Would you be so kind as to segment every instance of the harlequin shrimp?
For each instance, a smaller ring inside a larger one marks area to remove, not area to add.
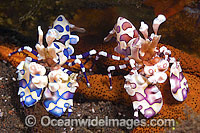
[[[95,50],[92,50],[83,54],[77,55],[71,55],[74,53],[74,49],[71,44],[77,44],[80,38],[76,35],[71,35],[71,31],[85,32],[85,29],[77,27],[71,24],[67,21],[63,15],[59,15],[55,20],[51,29],[49,29],[46,35],[46,41],[48,46],[46,48],[43,44],[43,32],[40,26],[38,26],[38,32],[39,36],[38,42],[35,46],[37,52],[28,46],[25,46],[8,55],[11,56],[17,52],[21,52],[25,49],[35,55],[37,59],[34,59],[30,57],[26,57],[25,61],[23,61],[19,64],[17,68],[19,84],[19,88],[20,102],[28,107],[32,106],[38,102],[41,98],[43,93],[43,104],[46,110],[56,116],[62,116],[67,109],[69,116],[72,111],[73,101],[73,96],[78,86],[76,79],[78,74],[76,74],[62,67],[64,65],[72,66],[76,64],[79,64],[84,75],[86,79],[88,87],[90,87],[85,70],[85,68],[80,59],[97,53]],[[76,59],[72,62],[69,62],[68,59]]]
[[[113,70],[124,69],[131,65],[132,69],[128,75],[124,76],[125,80],[124,87],[131,98],[133,104],[134,112],[134,116],[138,117],[139,110],[146,118],[150,118],[157,114],[161,109],[163,104],[163,100],[162,95],[157,85],[159,83],[164,83],[167,79],[167,75],[166,73],[171,65],[170,72],[170,76],[171,92],[174,98],[179,101],[183,101],[186,99],[188,90],[188,84],[186,79],[183,74],[180,64],[174,57],[171,57],[171,51],[164,46],[157,50],[157,45],[160,39],[161,35],[157,35],[158,29],[161,23],[162,23],[167,19],[162,15],[158,15],[158,17],[154,19],[153,24],[153,29],[154,33],[151,34],[149,38],[148,33],[148,25],[142,22],[139,30],[144,37],[144,39],[140,36],[138,32],[131,22],[126,19],[122,17],[119,17],[113,29],[109,34],[104,40],[109,41],[115,35],[118,45],[114,50],[118,53],[125,55],[126,58],[116,57],[118,56],[111,55],[103,51],[99,52],[96,57],[96,60],[98,60],[100,56],[111,58],[114,60],[126,60],[130,63],[117,66],[109,66],[107,70],[110,82],[110,89],[112,89],[111,71]]]

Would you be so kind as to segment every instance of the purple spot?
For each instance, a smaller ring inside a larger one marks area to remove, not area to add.
[[[69,39],[69,35],[63,35],[59,40],[63,43],[64,43]]]
[[[19,86],[23,88],[25,88],[27,85],[27,83],[25,79],[23,79],[19,81]]]
[[[182,91],[183,96],[183,100],[185,100],[187,96],[187,90],[184,88]]]
[[[134,96],[131,96],[131,100],[132,102],[137,101],[141,101],[145,99],[143,95],[137,92],[136,92]]]
[[[127,43],[132,39],[128,34],[124,34],[120,36],[120,41],[125,41]]]
[[[139,37],[139,34],[137,30],[136,29],[132,32],[134,32],[134,34],[133,38],[135,38]]]
[[[132,89],[135,89],[136,88],[136,84],[134,83],[131,84]]]
[[[149,118],[155,115],[156,113],[151,107],[149,108],[144,110],[144,116],[147,118]]]
[[[151,42],[153,38],[149,37],[148,38]]]
[[[179,80],[182,81],[184,77],[183,72],[180,72],[179,76]]]
[[[124,31],[129,28],[132,28],[132,26],[129,22],[125,22],[122,24],[122,28]]]
[[[187,84],[187,82],[184,82],[184,86],[188,85]]]
[[[158,98],[160,99],[157,99],[153,102],[156,103],[161,103],[162,102],[162,98]]]
[[[117,48],[116,46],[114,50],[118,53],[125,55],[126,57],[131,54],[131,51],[129,46],[126,50],[125,48],[125,50],[120,48],[120,45],[117,46]]]
[[[142,105],[139,105],[138,108],[140,110],[143,108]]]
[[[120,20],[125,19],[122,17],[120,17]]]
[[[171,88],[172,91],[174,94],[177,93],[178,89],[181,88],[180,80],[178,79],[178,77],[174,75],[173,72],[170,78],[172,80],[176,81],[172,83],[175,83],[175,85],[173,85],[173,86],[176,86],[174,88]],[[172,85],[171,86],[172,86]]]
[[[137,43],[139,41],[139,37],[137,38],[136,38],[132,44],[132,47],[134,47]]]
[[[119,33],[120,31],[120,26],[117,26],[116,28],[116,32]]]
[[[62,94],[61,98],[65,100],[72,99],[73,99],[74,94],[70,92],[64,92],[66,93]]]
[[[144,92],[145,92],[146,96],[145,100],[151,105],[155,104],[156,103],[161,103],[162,101],[162,97],[161,97],[157,99],[155,99],[155,97],[156,93],[151,91],[153,90],[152,89],[157,86],[151,86],[151,85],[147,87]]]
[[[179,66],[176,61],[176,67],[178,70]]]

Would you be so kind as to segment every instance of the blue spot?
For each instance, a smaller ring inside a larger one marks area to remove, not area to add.
[[[61,49],[60,48],[55,42],[54,45],[57,49]]]
[[[68,91],[64,93],[59,97],[65,100],[72,99],[73,99],[74,94]]]
[[[60,97],[58,90],[54,93],[54,95],[56,98],[57,99],[48,98],[44,100],[44,105],[47,109],[48,108],[50,103],[58,104],[56,103],[59,101]]]
[[[64,29],[61,25],[57,25],[53,28],[60,32],[63,32],[64,30]]]
[[[84,68],[84,65],[82,63],[80,64],[81,68]]]
[[[20,102],[23,107],[24,107],[24,102]]]
[[[37,56],[38,53],[36,51],[32,50],[32,53]]]
[[[77,44],[78,42],[79,41],[75,38],[70,38],[70,44]]]
[[[68,46],[67,50],[69,55],[72,55],[73,53],[72,48],[71,50]]]
[[[60,64],[60,59],[58,57],[58,63],[56,64]]]
[[[30,92],[36,92],[38,98],[39,97],[40,97],[42,93],[43,88],[37,88],[32,82],[32,78],[34,77],[30,75],[29,80],[30,78],[28,85],[27,83],[28,88],[26,89],[29,89]]]
[[[53,81],[56,83],[56,80]]]
[[[70,82],[66,85],[70,88],[72,85],[72,83]]]
[[[35,99],[33,99],[31,95],[30,95],[26,97],[25,100],[24,104],[28,107],[32,106],[33,105],[37,102]],[[28,98],[32,99],[29,101],[27,101],[27,97]]]
[[[50,100],[44,100],[44,105],[47,109],[52,101]]]
[[[22,97],[26,94],[23,92],[22,92],[20,93],[20,97]]]
[[[37,96],[37,97],[41,97],[40,96],[42,93],[42,89],[38,89],[36,90]]]
[[[55,116],[59,117],[64,114],[64,112],[62,108],[56,106],[54,109],[49,111],[49,112]]]
[[[34,84],[33,82],[32,84],[32,76],[30,74],[30,79],[28,84],[27,84],[30,91],[31,92],[38,90],[40,88],[37,88]]]
[[[69,25],[66,26],[66,31],[68,31],[69,33],[69,28],[70,30]]]
[[[64,43],[69,39],[69,35],[63,35],[59,40],[63,43]]]
[[[28,88],[30,92],[32,92],[38,90],[40,88],[38,88],[32,83],[28,83]]]
[[[68,117],[73,113],[68,111]],[[68,108],[68,109],[72,109],[70,105]]]
[[[69,57],[69,54],[67,49],[64,49],[63,52],[66,57]]]
[[[23,88],[26,88],[27,84],[26,80],[24,79],[23,79],[19,81],[19,86]]]
[[[25,74],[25,70],[23,69],[19,71],[21,72],[20,73],[23,75]]]
[[[67,74],[70,75],[72,74],[72,71],[67,71]]]
[[[30,92],[36,92],[37,96],[37,97],[41,97],[40,96],[42,93],[42,88],[37,88],[31,81],[28,85],[28,86],[27,90],[28,88]]]
[[[36,76],[40,76],[40,74],[35,74]]]
[[[63,21],[63,19],[64,18],[60,17],[56,20],[61,21]]]
[[[64,106],[66,108],[68,108],[69,104],[67,103],[65,103]]]
[[[68,112],[68,118],[72,113],[73,112]]]

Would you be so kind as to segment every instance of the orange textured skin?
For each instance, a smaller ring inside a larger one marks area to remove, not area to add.
[[[189,92],[187,97],[184,102],[179,102],[174,99],[170,91],[169,78],[164,84],[160,84],[160,89],[163,96],[163,106],[161,110],[153,119],[157,119],[164,118],[168,119],[172,118],[177,120],[180,119],[185,119],[185,115],[183,111],[186,105],[192,108],[193,111],[200,114],[200,84],[200,59],[196,57],[190,55],[186,53],[171,46],[165,45],[168,49],[172,51],[172,56],[176,58],[176,59],[180,58],[181,66],[183,70],[185,76],[188,81],[189,87]],[[89,82],[91,83],[91,89],[86,86],[85,78],[79,79],[79,88],[77,89],[77,93],[80,93],[90,99],[107,100],[128,105],[128,106],[132,106],[131,102],[128,95],[123,87],[124,85],[124,80],[123,76],[113,76],[112,79],[113,85],[113,89],[109,91],[109,80],[107,75],[96,74],[92,75],[88,75]],[[11,62],[15,66],[27,56],[23,53],[14,55],[8,59],[7,55],[14,50],[10,48],[5,46],[0,46],[0,58]],[[104,58],[96,62],[96,65],[106,66],[113,65],[128,63],[124,61],[114,61],[110,59]],[[164,131],[164,127],[138,127],[133,130],[133,132],[147,132],[151,131],[154,132]],[[103,49],[97,48],[96,50],[101,51],[99,50],[104,50],[111,54],[119,55],[114,52],[113,49],[114,45],[107,45]],[[159,47],[163,46],[163,44],[159,44]],[[169,77],[169,72],[167,72],[167,73]]]
[[[163,96],[163,106],[161,110],[153,119],[174,119],[176,120],[181,119],[185,119],[185,115],[183,111],[186,105],[192,108],[194,112],[200,113],[200,104],[199,106],[200,100],[200,59],[192,55],[190,55],[180,50],[168,45],[159,44],[158,47],[165,46],[172,52],[172,56],[180,60],[182,69],[183,69],[184,75],[188,81],[189,85],[189,92],[187,97],[184,102],[179,102],[174,99],[171,93],[169,79],[163,84],[159,84],[161,92]],[[115,102],[123,103],[127,105],[132,106],[129,96],[125,91],[123,87],[124,83],[124,79],[123,76],[113,76],[112,78],[113,88],[110,92],[109,87],[109,81],[108,76],[98,74],[88,76],[89,80],[91,84],[91,88],[87,88],[85,80],[79,82],[80,88],[76,91],[84,95],[88,98],[102,100],[107,100]],[[103,58],[96,62],[96,65],[106,66],[107,69],[107,66],[127,63],[129,62],[124,61],[113,61],[112,59]],[[156,132],[160,132],[164,131],[165,127],[138,127],[133,130],[133,132],[150,132],[148,131]],[[120,56],[120,55],[113,51],[113,47],[116,45],[105,45],[103,49],[99,49],[99,51],[105,49],[108,53]],[[169,75],[169,69],[167,73]]]
[[[26,60],[24,59],[28,56],[33,58],[36,59],[34,55],[24,50],[24,52],[17,53],[13,55],[10,57],[8,55],[18,49],[20,47],[14,47],[15,49],[10,48],[13,47],[12,45],[8,44],[3,44],[5,45],[0,45],[0,58],[9,62],[14,66],[17,67],[18,65],[21,61]]]
[[[94,75],[90,75],[89,74],[88,79],[91,85],[91,88],[88,88],[86,84],[86,82],[84,78],[79,82],[79,89],[77,89],[77,92],[82,94],[86,96],[87,98],[91,99],[106,100],[115,102],[120,103],[124,103],[128,105],[132,104],[128,94],[126,92],[123,86],[124,86],[124,77],[122,76],[113,76],[112,80],[113,82],[113,87],[114,87],[111,91],[109,88],[109,80],[107,75],[95,74]]]
[[[188,73],[194,75],[200,76],[200,59],[198,57],[191,55],[173,47],[168,45],[163,45],[166,46],[172,53],[172,57],[175,57],[177,61],[178,58],[180,61],[181,66],[183,70],[183,72]],[[164,46],[162,45],[164,44],[160,45],[160,46]]]

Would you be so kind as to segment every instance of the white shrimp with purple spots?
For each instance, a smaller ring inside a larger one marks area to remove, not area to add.
[[[172,66],[171,65],[170,76],[171,92],[174,98],[179,101],[184,101],[186,99],[188,91],[189,91],[188,84],[186,78],[184,76],[179,62],[174,62]]]
[[[163,103],[163,101],[161,93],[157,86],[149,84],[148,79],[141,75],[136,72],[138,71],[132,71],[126,76],[125,77],[126,81],[124,87],[129,95],[131,96],[131,102],[132,100],[134,111],[135,109],[134,116],[137,117],[138,117],[138,111],[139,111],[147,118],[153,117],[154,116],[161,110]]]

